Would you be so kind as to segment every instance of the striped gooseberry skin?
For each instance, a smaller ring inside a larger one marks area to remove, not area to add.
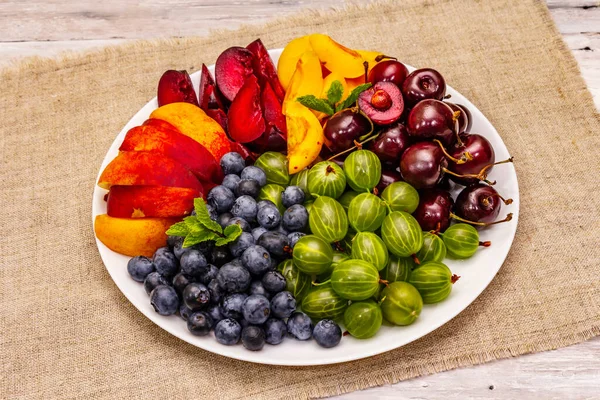
[[[314,165],[308,172],[308,191],[313,196],[326,196],[335,199],[341,196],[345,189],[346,185],[346,176],[343,170],[336,163],[329,161],[323,161]]]
[[[366,301],[354,302],[348,307],[344,313],[344,325],[347,331],[354,337],[360,339],[365,339],[373,337],[379,330],[382,324],[383,316],[379,304],[372,300],[368,300]]]
[[[350,225],[358,232],[373,232],[380,227],[387,213],[385,202],[378,197],[370,193],[360,193],[351,201],[347,211]]]
[[[312,204],[313,206],[314,202],[313,200],[307,200],[309,201],[305,201],[304,204],[303,204],[309,214],[312,208]]]
[[[359,195],[359,193],[353,190],[347,190],[337,199],[338,201],[342,206],[346,212],[348,212],[349,206],[352,200]]]
[[[302,301],[301,306],[302,311],[315,320],[326,319],[326,318],[335,319],[341,316],[344,312],[348,305],[348,301],[337,294],[333,289],[330,283],[328,283],[323,285],[312,288],[304,298]]]
[[[282,193],[285,189],[281,186],[276,184],[268,184],[262,187],[257,198],[257,201],[264,200],[269,200],[273,202],[277,207],[281,214],[285,211],[285,207],[283,206],[282,199]]]
[[[453,258],[460,259],[464,259],[469,258],[475,254],[479,246],[479,235],[477,230],[473,226],[463,223],[458,223],[449,227],[443,234],[443,241],[446,247],[448,255]]]
[[[453,284],[452,274],[450,270],[445,264],[438,262],[429,262],[419,266],[419,267],[412,271],[409,282],[418,290],[425,304],[433,304],[444,300],[450,295]]]
[[[381,177],[381,170],[382,172],[381,162],[374,152],[367,150],[358,150],[351,153],[344,161],[344,170],[348,184],[352,189],[359,192],[363,192],[366,190],[371,190],[378,184]]]
[[[381,232],[382,238],[389,251],[399,257],[407,257],[417,253],[421,249],[423,242],[423,234],[420,226],[414,217],[405,212],[399,211],[394,211],[387,216],[382,223]]]
[[[346,299],[356,301],[365,300],[376,294],[379,288],[379,283],[380,279],[378,271],[372,264],[363,260],[350,259],[341,263],[336,266],[331,275],[330,281],[333,289],[339,296]]]
[[[398,257],[392,254],[386,268],[380,272],[380,278],[389,282],[389,283],[393,282],[400,281],[408,282],[409,280],[412,269],[415,265],[413,259],[409,257]]]
[[[327,271],[322,273],[317,276],[317,279],[319,282],[323,282],[330,279],[332,273],[334,269],[338,264],[342,262],[350,259],[349,255],[343,252],[339,251],[335,251],[334,250],[332,263],[330,267]]]
[[[432,261],[441,262],[446,256],[446,247],[442,239],[436,234],[429,232],[423,232],[423,245],[420,250],[416,253],[417,257],[421,264]]]
[[[304,169],[299,172],[293,175],[290,182],[290,185],[300,187],[303,191],[305,195],[305,201],[312,200],[312,197],[308,190],[308,177],[309,169]]]
[[[289,170],[287,157],[281,153],[270,151],[264,153],[255,161],[254,166],[259,167],[265,172],[267,179],[267,183],[277,184],[285,187],[289,184],[290,180]]]
[[[303,273],[296,267],[291,259],[287,259],[278,265],[277,270],[283,275],[286,280],[286,290],[293,295],[297,302],[300,302],[310,289],[311,285],[311,277]]]
[[[388,250],[382,239],[372,232],[358,232],[353,240],[351,254],[352,258],[366,261],[374,266],[379,271],[383,270],[387,265],[389,261],[389,255]]]
[[[383,316],[386,320],[396,325],[404,326],[412,324],[420,315],[423,305],[423,301],[419,292],[414,286],[406,282],[397,281],[390,284],[381,292],[381,308]]]
[[[403,211],[412,214],[417,208],[419,204],[419,195],[416,189],[406,182],[398,181],[400,182],[394,182],[387,186],[382,192],[381,197],[392,210],[393,211]]]
[[[318,237],[313,235],[307,235],[300,238],[293,249],[292,255],[294,265],[302,272],[309,275],[316,274],[320,274],[325,272],[330,268],[333,258],[333,250],[330,244]]]
[[[309,214],[309,225],[312,233],[330,243],[342,240],[346,235],[348,231],[348,219],[346,213],[340,203],[331,197],[321,196],[314,201]]]

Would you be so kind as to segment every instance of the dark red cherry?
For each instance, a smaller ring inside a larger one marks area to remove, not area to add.
[[[377,193],[381,194],[386,187],[395,182],[402,181],[402,177],[397,171],[393,170],[383,170],[381,176],[380,180],[376,187]]]
[[[382,125],[389,125],[399,120],[404,110],[404,100],[399,88],[394,84],[390,82],[379,82],[374,84],[371,88],[364,91],[359,95],[358,102],[359,107],[375,124]]]
[[[465,106],[460,104],[456,104],[457,107],[460,107],[463,112],[463,115],[466,117],[467,121],[467,125],[465,129],[466,132],[470,132],[472,127],[472,124],[473,120],[472,115],[468,108]]]
[[[442,232],[446,230],[450,224],[452,207],[454,203],[453,199],[448,191],[436,188],[432,188],[419,191],[419,204],[413,215],[418,222],[423,231],[437,231]]]
[[[455,215],[463,220],[487,224],[504,221],[495,221],[500,212],[502,202],[507,205],[512,203],[512,199],[505,199],[491,186],[481,183],[477,183],[463,189],[458,196],[454,208]],[[509,214],[508,221],[513,214]]]
[[[426,99],[433,99],[440,100],[445,96],[446,88],[445,80],[439,72],[433,69],[427,68],[418,69],[409,74],[404,81],[401,90],[405,101],[408,107],[412,107],[420,101]]]
[[[455,136],[455,124],[453,112],[449,105],[439,100],[427,99],[416,104],[409,114],[407,120],[407,130],[409,135],[416,140],[425,140],[438,139],[446,146],[450,145],[454,142]]]
[[[462,107],[453,103],[446,102],[447,105],[451,108],[453,112],[459,112],[459,114],[457,118],[458,128],[458,132],[460,133],[464,133],[469,125],[469,118],[468,116]]]
[[[398,61],[394,60],[384,60],[374,66],[369,73],[368,77],[368,81],[374,84],[381,82],[389,82],[393,83],[400,88],[408,75],[408,71],[405,65]]]
[[[401,174],[404,180],[413,186],[418,189],[429,188],[433,187],[441,180],[448,165],[448,162],[441,147],[437,144],[432,142],[418,142],[407,148],[401,156],[400,169]]]
[[[363,113],[357,110],[349,109],[345,109],[335,114],[329,118],[325,124],[324,129],[325,141],[327,146],[333,153],[337,153],[346,150],[354,145],[354,141],[356,141],[361,137],[373,131],[373,123]]]
[[[449,154],[456,159],[461,159],[464,155],[468,161],[462,164],[454,163],[450,163],[448,169],[458,175],[478,175],[486,166],[491,166],[485,170],[489,173],[493,167],[495,160],[495,152],[490,142],[483,136],[476,134],[460,134],[462,145],[457,144],[448,150]],[[476,178],[462,178],[448,173],[449,178],[455,182],[464,185],[476,183],[480,180]]]
[[[369,149],[375,153],[379,158],[384,166],[389,168],[394,169],[399,165],[401,155],[410,144],[410,140],[405,125],[396,122],[395,124],[388,126],[381,131],[380,132],[378,137],[370,144]]]

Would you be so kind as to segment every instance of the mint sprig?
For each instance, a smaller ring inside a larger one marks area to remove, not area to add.
[[[360,94],[371,87],[371,83],[362,84],[355,88],[343,102],[341,100],[344,93],[344,88],[340,81],[333,81],[327,92],[326,98],[318,98],[313,95],[298,96],[297,101],[308,108],[324,113],[330,116],[344,109],[352,107],[356,102]]]
[[[186,248],[205,241],[213,240],[217,246],[221,246],[236,240],[241,234],[243,229],[238,225],[232,225],[223,230],[221,226],[215,221],[210,218],[206,204],[202,198],[196,198],[194,201],[195,216],[187,216],[184,220],[173,225],[166,231],[167,235],[184,237],[184,239],[182,247]]]
[[[356,87],[344,101],[336,107],[336,112],[340,111],[344,109],[352,107],[356,102],[360,94],[366,90],[368,90],[373,85],[370,83],[366,83]]]

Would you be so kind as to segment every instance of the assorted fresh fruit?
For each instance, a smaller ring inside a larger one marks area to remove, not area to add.
[[[142,282],[154,309],[161,315],[179,314],[194,336],[213,335],[223,345],[241,344],[252,351],[279,344],[287,337],[315,341],[324,348],[335,347],[346,333],[361,340],[376,336],[384,319],[393,325],[406,326],[417,320],[425,305],[447,300],[458,278],[444,263],[445,258],[466,259],[492,243],[480,240],[478,228],[512,220],[510,214],[498,221],[502,206],[512,204],[495,190],[487,175],[495,165],[512,162],[512,158],[497,163],[493,147],[485,137],[471,132],[472,116],[465,106],[449,102],[444,77],[431,67],[409,72],[404,64],[381,53],[346,48],[326,35],[314,34],[295,39],[284,48],[276,68],[260,39],[244,47],[230,47],[217,58],[214,78],[203,64],[197,95],[188,72],[167,70],[158,82],[158,107],[144,124],[128,131],[117,157],[106,166],[97,184],[107,191],[107,214],[95,218],[96,237],[112,250],[131,256],[127,269],[133,280]],[[465,186],[455,199],[451,193],[458,185]]]

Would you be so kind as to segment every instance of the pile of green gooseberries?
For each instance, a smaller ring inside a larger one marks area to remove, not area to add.
[[[293,294],[301,306],[302,311],[315,320],[332,319],[343,322],[348,334],[360,339],[370,338],[377,334],[384,320],[392,324],[402,326],[410,325],[418,319],[424,304],[439,303],[451,295],[453,285],[458,279],[443,262],[445,258],[464,259],[473,256],[481,244],[478,232],[473,226],[463,223],[454,224],[444,232],[423,232],[418,222],[412,215],[419,203],[419,192],[407,182],[393,182],[380,193],[375,188],[380,181],[382,168],[379,158],[372,151],[360,149],[349,154],[342,166],[332,161],[323,161],[290,177],[269,171],[278,167],[279,159],[260,166],[267,172],[268,184],[262,188],[259,199],[271,200],[281,208],[281,194],[286,183],[300,187],[305,193],[305,205],[309,213],[309,233],[298,240],[293,249],[291,258],[281,263],[278,269],[287,280],[287,290]]]

